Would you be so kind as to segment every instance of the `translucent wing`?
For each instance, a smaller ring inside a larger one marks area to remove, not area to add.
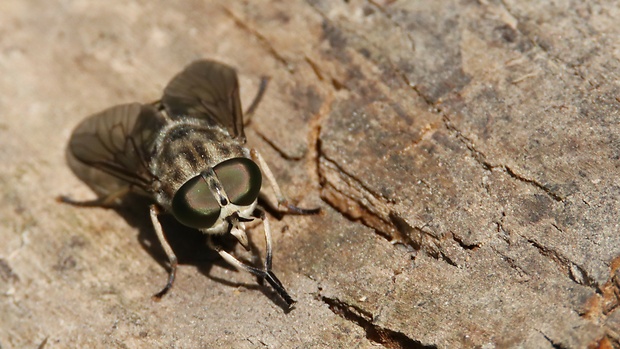
[[[113,107],[91,116],[78,125],[71,137],[67,151],[68,162],[74,173],[101,196],[109,195],[129,187],[142,189],[144,194],[148,193],[155,179],[148,168],[148,162],[152,154],[155,140],[160,129],[165,125],[165,120],[155,107],[133,103]]]
[[[201,60],[192,63],[170,81],[166,87],[161,102],[171,118],[188,117],[202,119],[213,125],[222,125],[226,127],[232,137],[245,141],[245,137],[243,129],[243,118],[239,93],[239,86],[236,71],[232,68],[221,63],[207,60]]]

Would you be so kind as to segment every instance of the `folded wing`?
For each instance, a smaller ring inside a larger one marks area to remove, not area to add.
[[[173,119],[187,117],[199,119],[213,126],[221,125],[225,127],[233,138],[245,141],[245,137],[243,129],[243,117],[239,93],[239,86],[236,71],[228,65],[208,60],[200,60],[192,63],[172,79],[165,89],[161,102],[168,114]]]
[[[67,150],[67,155],[70,167],[77,175],[100,195],[108,195],[123,188],[129,187],[141,189],[145,192],[149,192],[156,178],[150,173],[148,163],[153,154],[155,139],[165,123],[164,117],[152,106],[132,103],[112,107],[85,119],[74,131]]]

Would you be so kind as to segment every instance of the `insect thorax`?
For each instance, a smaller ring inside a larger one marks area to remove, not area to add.
[[[213,167],[226,159],[245,156],[244,148],[238,140],[232,138],[225,129],[206,125],[199,125],[181,120],[163,129],[156,142],[155,149],[155,154],[149,164],[151,171],[159,180],[159,188],[155,194],[156,201],[165,208],[169,210],[171,200],[178,189],[188,180],[204,171],[209,167]]]

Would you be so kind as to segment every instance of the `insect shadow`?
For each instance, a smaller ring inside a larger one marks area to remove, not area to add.
[[[259,284],[236,282],[212,275],[211,270],[215,266],[234,272],[239,271],[223,260],[217,251],[210,249],[207,244],[207,236],[198,230],[186,226],[180,223],[171,215],[164,214],[159,217],[165,231],[170,232],[166,237],[170,245],[177,255],[179,264],[194,266],[202,274],[212,280],[228,287],[241,288],[249,290],[257,290],[289,314],[292,309],[277,293],[270,288],[264,287],[263,280],[257,277]],[[165,270],[170,270],[168,258],[159,241],[151,222],[149,214],[144,208],[151,204],[151,200],[140,195],[129,193],[116,205],[107,207],[113,210],[126,221],[129,225],[138,230],[138,241],[143,249]],[[232,235],[222,235],[213,237],[217,243],[228,250],[234,249],[239,243]],[[252,234],[249,235],[248,243],[253,259],[247,263],[254,265],[260,265],[264,262],[255,243]],[[280,220],[284,215],[275,209],[269,202],[259,197],[259,204],[276,219]],[[253,229],[263,229],[258,226]]]

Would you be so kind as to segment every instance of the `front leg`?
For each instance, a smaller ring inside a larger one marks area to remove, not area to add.
[[[267,281],[283,300],[284,300],[290,308],[295,302],[286,290],[280,281],[272,271],[272,245],[270,225],[267,218],[261,210],[258,217],[263,221],[266,246],[266,256],[263,270],[246,264],[240,261],[229,253],[223,250],[221,246],[214,243],[212,237],[208,236],[207,242],[208,246],[218,252],[225,261],[239,270],[242,270],[250,273],[262,279]]]

